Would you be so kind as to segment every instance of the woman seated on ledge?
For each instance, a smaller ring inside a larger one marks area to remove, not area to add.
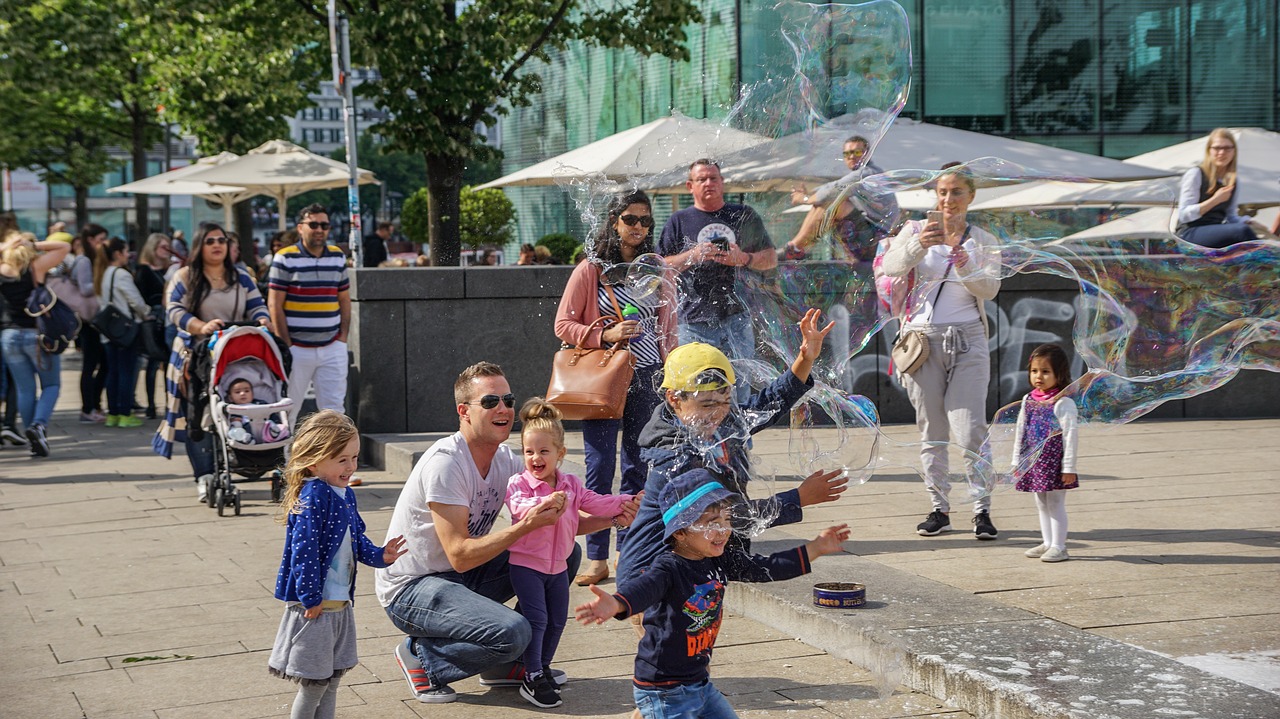
[[[1210,133],[1204,159],[1200,165],[1187,171],[1181,181],[1178,210],[1178,235],[1187,242],[1209,248],[1221,248],[1241,242],[1256,240],[1256,236],[1249,226],[1249,218],[1237,215],[1236,183],[1237,149],[1235,138],[1227,129],[1219,128]]]

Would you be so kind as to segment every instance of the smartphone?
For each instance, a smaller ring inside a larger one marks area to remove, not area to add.
[[[941,211],[935,210],[931,210],[926,213],[927,223],[936,223],[940,228],[944,226],[944,213]]]
[[[710,238],[709,243],[713,245],[722,251],[729,251],[729,242],[728,238],[721,236]]]

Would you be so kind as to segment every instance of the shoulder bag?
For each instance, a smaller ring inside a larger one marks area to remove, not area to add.
[[[566,343],[554,356],[550,381],[545,399],[561,411],[566,420],[622,419],[629,387],[634,375],[635,358],[629,348],[629,340],[623,340],[608,348],[569,347]],[[601,317],[591,324],[604,326],[621,320],[621,312],[612,289],[605,285],[618,313],[617,317]]]
[[[96,315],[100,309],[98,299],[93,295],[84,295],[74,278],[73,271],[75,265],[85,257],[81,256],[76,258],[70,266],[60,266],[56,272],[51,272],[46,278],[45,285],[49,291],[55,294],[61,303],[67,305],[83,323],[89,323]]]
[[[891,351],[891,360],[897,371],[903,374],[911,375],[918,371],[929,357],[930,347],[927,335],[921,330],[901,329],[893,344]],[[947,276],[951,270],[953,261],[949,258],[944,274],[939,280],[934,299],[936,301]],[[906,314],[904,306],[903,316],[900,320],[905,326]],[[968,237],[969,230],[967,226],[963,239]]]
[[[110,301],[114,299],[114,281],[121,268],[115,268],[106,297],[108,301],[93,318],[90,324],[109,341],[124,346],[132,347],[137,339],[139,324],[129,315],[121,311]]]

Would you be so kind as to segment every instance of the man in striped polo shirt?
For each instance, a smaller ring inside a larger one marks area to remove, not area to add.
[[[330,225],[326,209],[317,203],[301,210],[297,225],[300,241],[277,252],[270,268],[268,307],[274,328],[291,348],[292,367],[289,379],[289,394],[295,398],[302,398],[313,383],[318,408],[344,412],[348,367],[347,336],[350,320],[349,282],[345,256],[339,248],[327,243]]]

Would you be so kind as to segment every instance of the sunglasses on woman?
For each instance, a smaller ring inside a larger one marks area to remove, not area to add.
[[[229,244],[227,237],[223,236],[212,236],[210,237],[206,237],[204,241],[205,244]]]
[[[484,409],[489,410],[494,409],[500,401],[508,408],[514,407],[515,397],[511,392],[501,396],[491,394],[485,395],[475,401],[466,404],[477,404]]]
[[[643,216],[631,214],[625,214],[620,216],[621,221],[628,226],[634,226],[638,223],[644,228],[651,228],[654,224],[654,218],[650,215]]]

